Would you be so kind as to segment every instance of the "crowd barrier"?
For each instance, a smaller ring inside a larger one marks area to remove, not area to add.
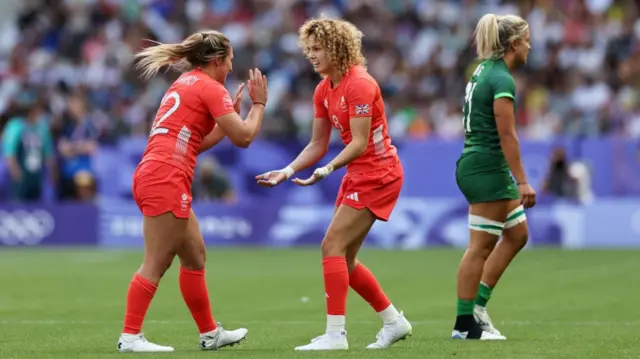
[[[142,221],[137,206],[131,200],[103,201],[100,205],[84,204],[33,205],[19,204],[0,204],[0,246],[88,246],[108,248],[134,248],[142,246]],[[213,203],[197,203],[193,205],[206,243],[211,247],[236,246],[281,247],[318,246],[333,213],[333,203],[317,204],[299,204],[269,200],[255,199],[231,206]],[[601,199],[585,205],[558,202],[542,203],[526,212],[530,227],[530,246],[537,247],[548,246],[566,248],[640,248],[640,199]],[[412,197],[402,197],[389,222],[376,222],[365,246],[392,249],[418,249],[432,247],[465,247],[468,237],[466,204],[459,199],[436,199]]]

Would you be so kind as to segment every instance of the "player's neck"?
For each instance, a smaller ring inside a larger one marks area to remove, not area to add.
[[[332,69],[327,75],[331,82],[332,88],[334,88],[338,86],[341,82],[343,78],[343,74],[337,69]]]
[[[510,71],[513,71],[517,65],[516,62],[516,60],[514,54],[510,53],[509,53],[504,56],[503,60]]]
[[[200,69],[200,70],[217,82],[224,83],[224,77],[220,75],[216,69],[211,67],[203,68],[205,67],[201,68]]]

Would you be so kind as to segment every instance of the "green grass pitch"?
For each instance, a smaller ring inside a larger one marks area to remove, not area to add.
[[[494,293],[488,307],[496,325],[509,339],[505,342],[474,342],[454,341],[449,338],[455,314],[455,275],[461,252],[456,250],[394,251],[363,250],[361,258],[374,272],[393,302],[414,324],[414,336],[385,351],[368,351],[363,348],[373,340],[381,325],[377,316],[352,290],[349,295],[347,326],[350,350],[345,352],[293,352],[293,346],[305,344],[324,330],[324,298],[319,249],[277,250],[255,249],[213,249],[208,252],[207,275],[215,318],[229,328],[244,326],[249,329],[248,340],[241,345],[214,352],[201,352],[198,347],[196,329],[179,293],[176,262],[162,282],[147,317],[144,332],[151,341],[174,346],[177,352],[164,354],[137,354],[145,358],[203,358],[207,357],[264,359],[313,358],[489,358],[640,358],[640,336],[639,283],[640,251],[586,251],[526,250],[513,264]],[[47,358],[65,359],[84,358],[98,359],[137,355],[116,353],[116,342],[121,329],[127,284],[141,260],[141,252],[82,250],[47,250],[1,249],[0,254],[0,359]]]

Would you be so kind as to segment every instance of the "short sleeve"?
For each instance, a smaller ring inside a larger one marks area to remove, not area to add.
[[[313,100],[314,108],[314,119],[320,119],[318,118],[328,119],[329,117],[327,107],[326,99],[324,98],[322,88],[323,88],[322,84],[325,82],[321,82],[316,88],[314,92]]]
[[[346,87],[346,101],[349,107],[349,117],[372,117],[373,107],[377,91],[377,85],[366,79],[356,79]]]
[[[215,84],[209,84],[202,89],[200,96],[206,107],[213,118],[218,118],[235,111],[232,98],[228,92],[223,86]]]
[[[16,156],[20,139],[21,126],[18,120],[14,119],[7,124],[2,137],[2,150],[3,156],[7,158]]]
[[[510,98],[515,101],[515,84],[514,80],[511,76],[503,75],[499,75],[494,78],[493,83],[493,88],[494,100],[501,98]]]

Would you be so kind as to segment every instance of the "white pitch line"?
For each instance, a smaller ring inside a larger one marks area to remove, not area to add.
[[[631,322],[629,321],[504,321],[495,323],[499,325],[530,326],[577,326],[640,326],[640,321]],[[0,320],[0,325],[84,325],[107,324],[121,324],[121,321],[78,320]],[[275,325],[283,326],[287,325],[324,324],[326,323],[320,320],[310,321],[261,321],[249,320],[245,321],[239,320],[229,320],[228,322],[243,324],[254,324],[259,325],[263,324],[272,326]],[[185,324],[192,324],[192,321],[182,320],[146,320],[145,323],[152,324],[166,325]],[[451,324],[451,321],[437,320],[428,320],[426,321],[411,321],[411,325],[426,326],[430,326],[447,324]],[[380,321],[359,321],[348,321],[348,323],[359,324],[380,324]]]

